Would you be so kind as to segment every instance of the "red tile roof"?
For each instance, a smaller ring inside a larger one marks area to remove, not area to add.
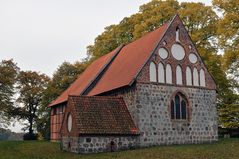
[[[156,47],[156,46],[159,42],[164,34],[168,26],[168,23],[165,24],[158,29],[154,31],[147,34],[141,38],[129,44],[122,48],[122,49],[118,55],[114,60],[102,77],[98,82],[94,88],[87,94],[89,95],[95,95],[112,90],[118,88],[129,85],[136,76],[143,66],[147,61],[151,55],[151,54]]]
[[[168,27],[169,23],[167,23],[162,26],[154,31],[147,34],[135,41],[123,47],[118,48],[111,52],[103,56],[92,63],[79,77],[74,83],[55,100],[48,106],[53,106],[67,101],[68,95],[82,95],[82,92],[88,88],[92,82],[97,79],[95,86],[85,94],[90,96],[95,95],[112,90],[118,88],[129,85],[133,82],[140,71],[149,58],[166,31]],[[98,80],[97,78],[103,71],[103,75]],[[105,70],[102,68],[107,68]]]
[[[122,46],[120,46],[111,52],[103,56],[96,60],[89,66],[87,68],[66,90],[55,100],[52,102],[51,102],[49,106],[53,106],[67,101],[68,97],[68,95],[81,95],[81,93],[85,90],[104,68],[105,67],[108,65],[113,58],[118,52]]]
[[[133,121],[125,103],[123,98],[117,97],[95,96],[69,96],[68,100],[67,107],[72,108],[71,111],[75,109],[77,129],[79,134],[98,134],[131,135],[138,135],[138,130]]]

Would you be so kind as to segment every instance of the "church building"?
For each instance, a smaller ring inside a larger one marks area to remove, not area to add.
[[[218,132],[216,102],[216,85],[214,80],[208,71],[182,22],[177,14],[171,21],[166,23],[159,28],[126,45],[122,45],[111,52],[101,57],[92,63],[83,73],[79,75],[78,79],[55,100],[49,106],[51,109],[51,141],[60,141],[62,150],[78,153],[93,153],[123,150],[160,145],[183,144],[192,144],[213,142],[218,140]]]

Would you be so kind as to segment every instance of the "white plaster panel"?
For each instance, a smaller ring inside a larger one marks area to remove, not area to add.
[[[166,83],[172,84],[172,70],[171,65],[167,64],[166,69]]]
[[[168,51],[164,48],[160,48],[158,51],[159,55],[162,59],[166,59],[168,56]]]
[[[199,86],[198,72],[196,68],[194,68],[193,73],[193,85],[195,86]]]
[[[156,73],[156,67],[154,63],[152,61],[150,64],[150,82],[157,82]]]
[[[206,87],[204,86],[206,86],[205,77],[205,72],[202,68],[200,71],[200,86]]]
[[[197,60],[197,56],[193,53],[190,53],[189,56],[189,61],[194,64],[195,63],[196,63],[198,59]]]
[[[177,66],[176,71],[176,84],[182,85],[183,84],[182,81],[182,70],[180,66]]]
[[[171,49],[172,55],[176,60],[182,60],[185,56],[185,51],[183,47],[181,45],[177,44],[173,44]]]
[[[191,69],[192,68],[188,67],[186,69],[186,85],[192,86],[192,74]]]
[[[164,67],[162,63],[159,63],[158,66],[158,82],[161,83],[165,83],[165,78]]]

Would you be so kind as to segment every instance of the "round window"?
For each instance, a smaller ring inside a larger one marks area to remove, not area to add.
[[[194,53],[190,53],[189,56],[189,61],[194,64],[195,63],[197,62],[197,57]]]
[[[69,114],[67,120],[67,128],[69,132],[72,130],[72,116],[73,115]]]
[[[162,59],[166,59],[168,56],[168,51],[164,48],[160,48],[158,51],[159,55]]]
[[[181,60],[185,57],[185,53],[184,49],[181,45],[177,44],[173,44],[171,50],[173,57],[177,60]]]

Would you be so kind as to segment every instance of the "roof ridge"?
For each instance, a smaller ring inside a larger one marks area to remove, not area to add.
[[[80,94],[81,95],[85,94],[87,91],[89,92],[90,90],[87,90],[91,88],[89,87],[95,83],[93,82],[96,82],[95,84],[96,84],[98,80],[99,82],[99,79],[97,80],[98,77],[100,77],[100,76],[110,65],[115,58],[119,53],[120,53],[121,49],[126,45],[122,44],[116,48],[115,53],[112,58],[108,60],[108,61],[103,67],[97,74],[94,79],[93,78],[90,82]],[[110,53],[110,52],[104,55],[104,56]],[[96,60],[98,60],[97,58]]]
[[[105,99],[123,99],[123,97],[117,96],[94,96],[80,95],[68,95],[68,98],[71,97],[87,98],[92,98]]]

